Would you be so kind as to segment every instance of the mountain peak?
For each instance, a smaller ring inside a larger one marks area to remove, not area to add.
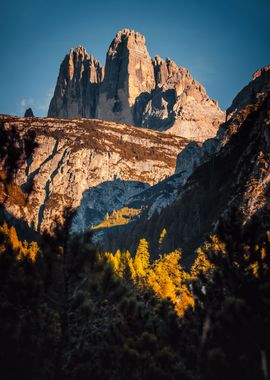
[[[125,28],[118,32],[109,47],[106,58],[105,74],[103,68],[95,58],[89,55],[83,46],[79,46],[72,50],[62,64],[57,84],[58,89],[52,99],[48,116],[73,118],[84,117],[96,118],[149,128],[170,133],[200,141],[214,136],[220,123],[224,121],[224,114],[218,107],[217,103],[208,97],[203,86],[194,80],[188,70],[178,65],[168,57],[164,59],[157,55],[152,60],[147,49],[145,36],[131,29]]]
[[[74,48],[70,49],[70,53],[69,55],[75,54],[80,57],[80,56],[83,57],[89,57],[89,55],[85,47],[84,47],[80,45]]]
[[[125,28],[118,32],[115,37],[112,41],[108,51],[107,56],[110,55],[114,56],[117,54],[119,50],[121,51],[124,49],[134,49],[135,45],[137,50],[141,50],[141,53],[149,55],[146,46],[146,40],[144,36],[145,35],[140,34],[140,33],[130,29]]]
[[[145,42],[145,37],[139,33],[129,29],[124,29],[117,33],[110,46],[106,57],[105,74],[104,80],[101,85],[97,110],[97,117],[101,119],[112,120],[129,124],[135,124],[132,109],[138,97],[143,93],[150,93],[155,87],[155,81],[153,68],[151,58],[147,50]]]
[[[114,56],[117,54],[123,54],[130,52],[140,54],[148,58],[150,58],[149,54],[146,47],[146,40],[144,36],[138,32],[130,29],[123,29],[117,33],[110,46],[108,51],[107,56]]]
[[[98,93],[97,85],[103,80],[104,74],[104,67],[95,59],[93,55],[88,54],[86,48],[82,46],[77,46],[76,48],[72,48],[66,56],[61,65],[54,94],[49,107],[48,117],[65,118],[83,117],[87,117],[91,118],[95,116],[95,112]]]
[[[123,39],[131,37],[137,39],[135,38],[140,39],[145,41],[145,36],[138,32],[134,30],[127,28],[121,29],[123,30],[118,31],[115,38],[118,39]]]

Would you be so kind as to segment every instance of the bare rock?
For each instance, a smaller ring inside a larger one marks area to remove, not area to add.
[[[81,47],[67,55],[61,66],[54,96],[51,102],[48,115],[52,117],[76,118],[87,117],[119,122],[161,131],[201,142],[209,138],[214,137],[220,124],[224,121],[225,116],[218,106],[217,102],[210,98],[201,84],[194,80],[188,70],[180,66],[178,67],[169,57],[164,60],[157,55],[152,61],[147,50],[145,37],[139,33],[129,29],[125,29],[117,33],[109,48],[106,59],[105,74],[101,65]]]
[[[31,108],[27,108],[29,109],[26,109],[24,116],[25,117],[34,117],[34,116],[33,112]]]
[[[211,99],[207,94],[203,86],[193,79],[188,70],[180,66],[178,67],[173,61],[168,58],[164,61],[158,57],[153,60],[156,82],[156,88],[151,94],[150,98],[146,100],[141,116],[141,126],[166,132],[167,133],[185,137],[189,139],[201,142],[209,138],[214,137],[220,124],[224,121],[225,117],[223,112],[219,108],[217,102]]]
[[[106,120],[112,120],[134,125],[133,111],[133,107],[136,100],[142,93],[150,93],[155,87],[155,81],[151,58],[146,48],[144,36],[132,30],[125,29],[117,33],[109,48],[106,60],[104,81],[101,85],[99,99],[97,109],[97,117]]]
[[[16,182],[23,190],[33,183],[33,190],[29,196],[28,203],[21,212],[16,204],[7,201],[7,211],[14,216],[25,220],[37,230],[52,229],[56,218],[61,221],[65,207],[80,210],[77,215],[85,215],[85,207],[89,209],[92,201],[102,190],[106,197],[99,195],[99,204],[106,203],[102,210],[121,203],[129,196],[148,186],[158,182],[174,173],[177,154],[190,142],[185,139],[148,130],[106,121],[97,120],[36,118],[32,120],[2,115],[0,119],[0,123],[4,124],[6,128],[16,128],[20,137],[31,131],[35,134],[38,145],[31,159],[25,162],[16,176]],[[116,201],[113,197],[113,193],[118,194],[123,193]],[[109,186],[104,186],[109,181],[113,183]],[[131,184],[132,180],[140,184]]]
[[[203,151],[201,147],[195,142],[191,142],[178,156],[177,158],[176,169],[175,173],[185,173],[186,178],[188,178],[193,171],[200,163],[203,153]]]
[[[98,85],[103,80],[104,70],[103,66],[91,55],[89,55],[84,47],[79,46],[75,50],[71,49],[69,53],[65,58],[61,65],[59,74],[54,94],[49,106],[48,117],[65,118],[83,117],[87,118],[91,118],[95,116],[96,107],[98,92]]]

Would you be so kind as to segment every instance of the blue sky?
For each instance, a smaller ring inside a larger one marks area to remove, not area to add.
[[[108,47],[117,32],[126,27],[136,30],[145,35],[149,52],[153,56],[157,54],[163,57],[168,56],[178,64],[187,67],[193,76],[205,86],[209,95],[218,101],[223,110],[229,106],[233,98],[242,87],[250,81],[252,73],[258,68],[270,63],[270,0],[229,0],[225,1],[195,0],[161,0],[114,1],[70,0],[11,0],[1,1],[0,34],[1,53],[0,66],[0,113],[22,115],[27,107],[32,106],[35,116],[46,116],[49,102],[53,92],[60,64],[69,49],[78,45],[82,45],[104,64]]]

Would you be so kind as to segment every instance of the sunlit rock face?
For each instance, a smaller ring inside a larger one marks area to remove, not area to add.
[[[71,49],[69,53],[65,58],[61,65],[54,94],[49,107],[48,116],[58,118],[69,118],[80,117],[91,118],[95,116],[96,107],[98,92],[98,86],[104,78],[104,67],[91,55],[89,55],[84,47],[79,46],[75,50]]]
[[[174,173],[177,155],[190,141],[174,136],[166,135],[158,132],[115,123],[91,119],[86,120],[46,119],[17,118],[9,116],[0,116],[0,121],[5,128],[11,128],[15,127],[21,137],[30,130],[35,133],[38,146],[34,152],[32,158],[23,164],[15,179],[18,185],[24,190],[33,182],[33,190],[30,194],[27,205],[21,210],[14,204],[7,202],[7,211],[17,218],[22,218],[37,230],[52,229],[55,219],[62,221],[63,212],[65,208],[76,209],[81,206],[81,212],[76,215],[83,215],[86,206],[91,208],[91,202],[98,194],[100,204],[106,202],[109,211],[113,203],[120,205],[124,204],[129,197],[160,181]],[[101,195],[99,191],[93,192],[88,190],[109,181],[115,182],[111,186],[107,186]],[[111,196],[105,195],[106,191],[111,192]],[[105,206],[98,211],[106,209]]]
[[[202,85],[193,79],[188,70],[180,66],[178,67],[173,61],[168,58],[164,61],[159,57],[155,57],[153,61],[156,83],[156,87],[148,98],[143,95],[137,102],[135,109],[135,114],[137,118],[136,123],[144,127],[150,128],[185,137],[191,140],[201,142],[216,135],[219,126],[224,120],[224,114],[219,108],[217,102],[211,99]]]
[[[150,93],[155,87],[155,81],[151,58],[147,50],[145,43],[145,37],[138,33],[129,29],[125,29],[116,35],[109,48],[106,60],[104,81],[101,84],[96,116],[101,119],[117,121],[130,124],[134,124],[133,111],[133,107],[138,97],[143,93]]]
[[[107,53],[105,71],[101,65],[81,47],[67,55],[61,66],[54,96],[51,102],[48,115],[52,117],[78,118],[83,117],[95,117],[100,119],[114,121],[161,131],[201,142],[215,135],[220,123],[224,121],[225,116],[218,106],[217,102],[210,98],[201,84],[194,80],[188,70],[183,67],[177,65],[170,58],[163,59],[158,56],[151,59],[147,49],[145,37],[139,33],[129,29],[125,29],[117,33],[111,44]]]

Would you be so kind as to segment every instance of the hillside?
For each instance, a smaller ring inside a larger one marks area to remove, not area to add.
[[[3,115],[0,118],[1,126],[6,130],[15,129],[18,134],[18,140],[22,139],[25,134],[32,132],[38,145],[28,162],[23,162],[20,170],[16,175],[15,182],[24,190],[32,186],[32,191],[28,199],[27,205],[17,205],[7,199],[6,210],[15,217],[25,219],[31,227],[39,231],[52,228],[57,217],[61,222],[64,208],[77,209],[75,229],[81,230],[101,221],[107,212],[111,213],[114,209],[123,207],[128,198],[167,177],[174,173],[177,154],[190,142],[183,138],[148,130],[106,121],[79,119],[70,120],[45,118],[21,118]],[[98,219],[87,225],[87,220],[81,225],[81,215],[84,215],[85,210],[91,214],[91,209]]]

